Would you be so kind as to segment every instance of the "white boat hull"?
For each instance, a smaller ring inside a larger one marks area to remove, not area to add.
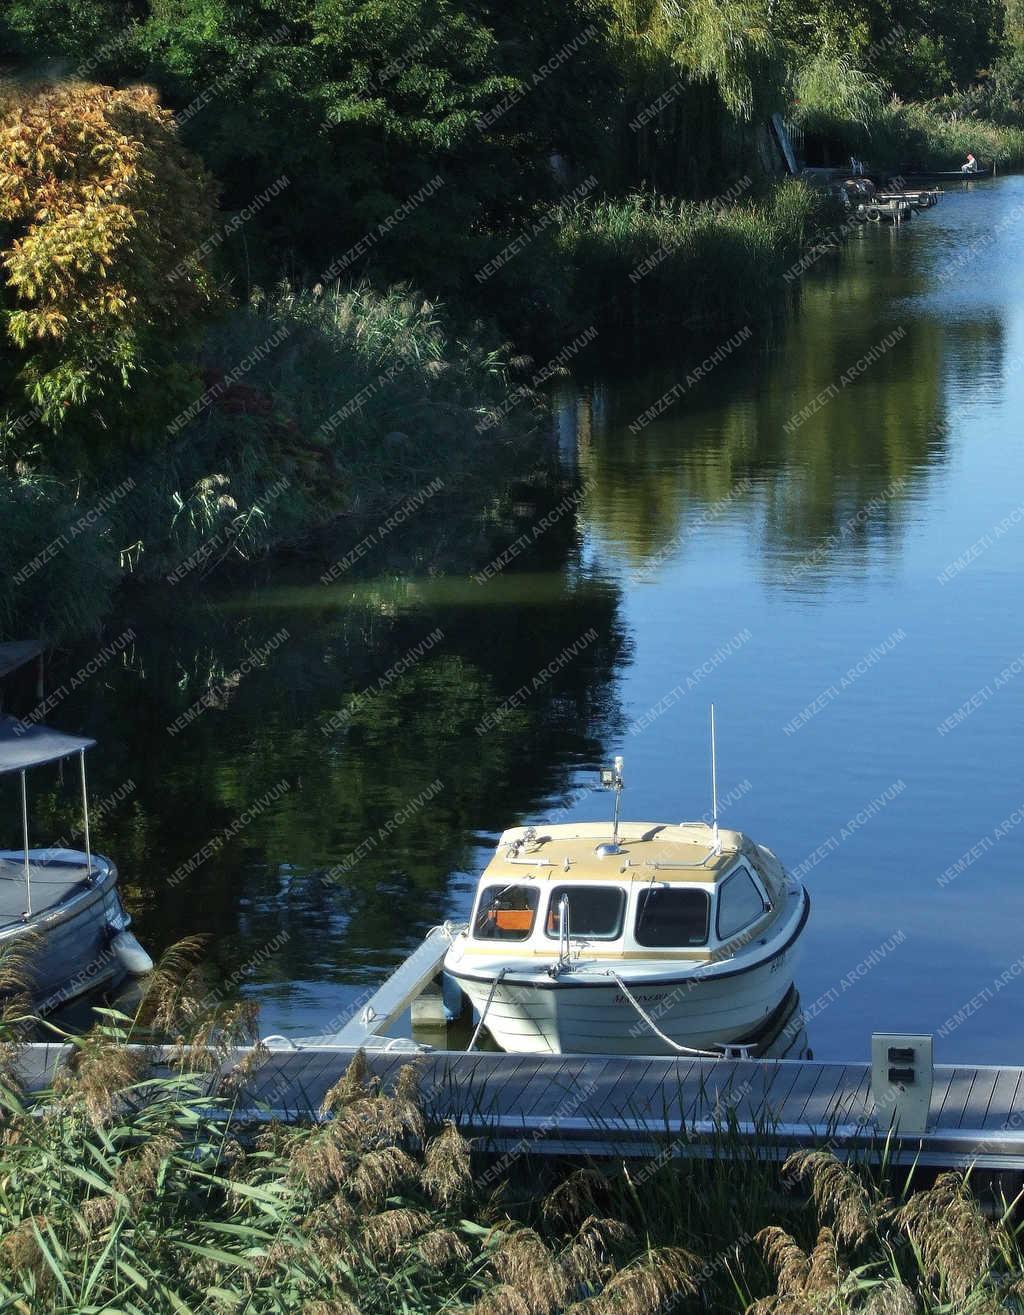
[[[718,1051],[723,1045],[758,1044],[794,982],[800,944],[810,913],[810,897],[802,884],[788,877],[775,855],[737,831],[708,834],[703,824],[630,822],[619,826],[615,846],[603,841],[600,824],[569,824],[505,833],[480,882],[471,922],[457,935],[446,955],[444,969],[465,993],[496,1043],[509,1052],[644,1055]],[[581,921],[574,930],[569,892],[596,892],[605,903],[579,903]],[[655,890],[663,909],[643,928],[643,908]]]
[[[515,982],[500,981],[491,994],[492,983],[457,971],[451,973],[480,1015],[486,1010],[485,1026],[502,1050],[521,1053],[561,1053],[657,1055],[678,1053],[647,1024],[618,985],[593,973],[569,975],[559,981]],[[798,940],[770,961],[727,975],[666,975],[660,982],[626,986],[660,1032],[678,1046],[705,1050],[750,1039],[778,1008],[793,983],[800,948]]]

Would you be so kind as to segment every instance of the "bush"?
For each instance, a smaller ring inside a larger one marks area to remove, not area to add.
[[[202,353],[202,379],[186,392],[187,402],[162,435],[119,457],[75,449],[73,477],[52,461],[46,479],[13,478],[0,492],[0,627],[12,633],[43,634],[52,642],[93,627],[106,609],[118,580],[130,572],[147,579],[172,574],[199,581],[224,564],[249,559],[303,537],[340,514],[374,514],[440,479],[438,488],[472,498],[475,480],[482,506],[490,497],[496,466],[521,458],[523,442],[536,426],[537,400],[528,382],[513,391],[501,346],[473,327],[457,335],[439,307],[404,287],[377,294],[366,287],[297,292],[285,287],[233,313],[208,334]],[[74,549],[53,555],[20,587],[15,577],[27,562],[63,535]],[[99,502],[105,513],[86,533],[70,533],[69,525]],[[110,490],[130,479],[130,495],[111,499]]]
[[[439,475],[449,486],[472,470],[481,473],[505,439],[528,432],[536,418],[532,401],[525,394],[506,422],[476,428],[508,397],[509,380],[500,344],[485,341],[479,332],[456,336],[440,308],[404,286],[379,294],[364,286],[297,292],[285,285],[269,298],[258,292],[249,307],[232,315],[208,337],[203,352],[205,393],[171,424],[181,435],[172,457],[152,471],[150,506],[155,513],[138,536],[148,544],[142,572],[163,571],[172,558],[188,557],[213,535],[226,538],[229,557],[248,556],[304,534],[340,513],[365,513],[396,503]],[[239,363],[252,363],[238,381]],[[180,423],[199,402],[198,414]],[[285,491],[266,496],[284,481]]]

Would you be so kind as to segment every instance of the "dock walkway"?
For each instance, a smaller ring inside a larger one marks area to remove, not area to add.
[[[874,1065],[793,1059],[527,1054],[434,1050],[381,1034],[437,976],[456,927],[449,924],[433,929],[340,1031],[313,1038],[270,1038],[258,1049],[240,1047],[208,1063],[198,1080],[212,1083],[244,1063],[232,1115],[242,1120],[316,1120],[325,1096],[360,1052],[386,1090],[406,1064],[415,1063],[423,1108],[432,1121],[452,1120],[483,1149],[498,1153],[590,1156],[743,1155],[780,1159],[796,1148],[825,1145],[838,1155],[934,1166],[1024,1170],[1024,1068],[932,1065],[932,1037],[877,1034],[872,1039]],[[53,1043],[24,1046],[19,1061],[22,1081],[29,1090],[45,1091],[72,1047]],[[171,1073],[166,1050],[151,1050],[154,1076]]]
[[[871,1065],[794,1060],[719,1060],[588,1056],[541,1056],[433,1051],[418,1055],[367,1051],[366,1062],[387,1088],[404,1064],[415,1063],[424,1107],[431,1119],[452,1120],[486,1150],[517,1153],[604,1156],[699,1155],[753,1152],[765,1158],[780,1158],[797,1147],[827,1145],[840,1154],[876,1159],[883,1153],[889,1122],[875,1111],[871,1096]],[[1024,1068],[936,1065],[925,1132],[893,1136],[889,1159],[946,1167],[976,1166],[1002,1170],[1024,1170]],[[235,1117],[292,1121],[315,1118],[326,1091],[343,1075],[357,1050],[351,1047],[319,1046],[272,1050],[244,1082],[235,1107]],[[68,1048],[53,1044],[26,1046],[20,1064],[28,1087],[44,1089]],[[253,1055],[244,1047],[230,1054],[221,1073]]]

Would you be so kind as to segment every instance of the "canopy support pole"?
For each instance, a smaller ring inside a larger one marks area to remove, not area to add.
[[[80,762],[80,771],[82,795],[83,825],[85,847],[87,863],[87,880],[92,881],[91,849],[88,798],[86,779],[85,750],[80,750],[79,754]]]
[[[24,859],[24,871],[26,887],[26,904],[25,919],[31,918],[32,913],[31,884],[31,876],[29,852],[28,819],[26,773],[25,768],[20,773],[23,845]]]

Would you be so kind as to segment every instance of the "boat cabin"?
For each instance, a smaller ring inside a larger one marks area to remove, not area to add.
[[[779,879],[762,851],[739,832],[721,831],[715,846],[711,829],[697,823],[674,826],[626,823],[613,844],[601,843],[609,832],[599,824],[550,827],[542,833],[517,829],[504,833],[494,857],[481,877],[471,921],[469,953],[495,953],[508,946],[525,955],[557,956],[571,943],[575,949],[584,941],[590,957],[720,958],[734,952],[773,922],[780,895]]]

